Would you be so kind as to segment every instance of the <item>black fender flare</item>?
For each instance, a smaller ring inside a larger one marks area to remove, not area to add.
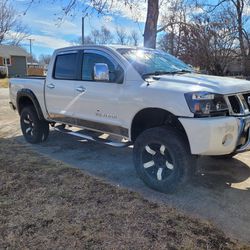
[[[19,90],[17,93],[16,103],[18,112],[20,116],[21,110],[20,99],[25,97],[26,98],[30,99],[30,100],[33,104],[35,108],[38,115],[38,117],[40,120],[44,120],[44,117],[39,103],[34,93],[29,89],[24,89],[26,88]]]

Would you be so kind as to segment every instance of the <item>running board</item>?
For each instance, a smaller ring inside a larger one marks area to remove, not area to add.
[[[90,135],[84,134],[79,132],[75,132],[71,130],[67,129],[65,129],[65,127],[61,125],[57,126],[55,126],[54,129],[55,130],[59,132],[60,132],[71,135],[84,139],[89,140],[87,141],[92,141],[108,145],[113,147],[124,148],[122,147],[127,147],[133,143],[129,142],[117,142],[105,139],[100,138],[98,137],[94,137]]]

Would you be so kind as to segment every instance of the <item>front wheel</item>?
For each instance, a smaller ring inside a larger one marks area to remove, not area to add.
[[[164,193],[171,193],[175,191],[186,182],[194,171],[196,164],[196,160],[191,154],[188,145],[184,139],[183,136],[173,129],[162,127],[145,130],[137,139],[134,146],[134,162],[136,170],[139,176],[144,182],[145,184],[154,189]]]
[[[21,129],[23,134],[27,142],[31,143],[33,144],[42,142],[46,140],[49,134],[49,123],[44,120],[40,120],[34,107],[33,106],[29,106],[22,109],[20,119]]]

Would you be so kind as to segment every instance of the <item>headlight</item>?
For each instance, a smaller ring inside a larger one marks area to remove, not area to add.
[[[228,111],[228,107],[224,98],[223,95],[206,92],[189,92],[191,93],[186,93],[185,96],[187,103],[192,113],[197,117],[220,116],[222,116],[227,115]]]

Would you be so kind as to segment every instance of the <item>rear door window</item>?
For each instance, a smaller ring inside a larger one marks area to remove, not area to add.
[[[54,73],[54,78],[57,79],[72,80],[76,80],[77,78],[77,53],[66,53],[68,54],[57,55],[55,64]]]

